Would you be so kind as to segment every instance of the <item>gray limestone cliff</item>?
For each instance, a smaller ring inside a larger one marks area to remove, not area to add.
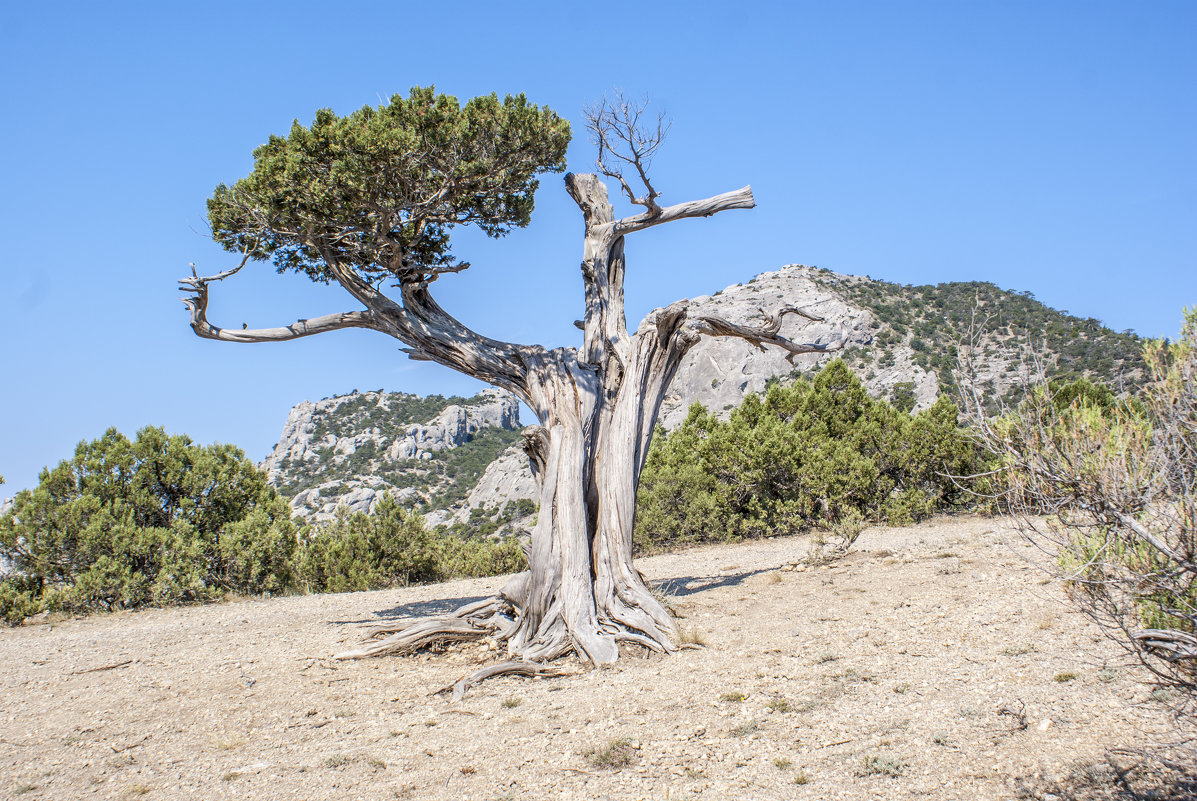
[[[518,401],[511,393],[489,388],[471,399],[380,392],[355,393],[296,405],[287,417],[280,440],[261,465],[271,481],[289,499],[295,513],[317,520],[330,519],[342,505],[350,511],[370,511],[385,492],[407,505],[430,511],[457,502],[468,494],[475,482],[495,456],[517,438],[520,426]]]
[[[825,319],[813,323],[788,314],[780,333],[798,342],[826,342],[843,337],[845,350],[830,355],[802,354],[789,363],[778,348],[759,349],[737,338],[703,338],[681,363],[661,408],[659,423],[669,430],[680,424],[695,401],[724,416],[749,393],[763,392],[771,381],[789,382],[800,375],[810,375],[831,358],[843,357],[875,397],[894,400],[915,411],[931,406],[941,392],[955,392],[956,346],[966,335],[977,308],[991,326],[981,340],[981,382],[996,399],[1016,391],[1026,342],[1046,342],[1046,357],[1054,368],[1116,384],[1136,376],[1141,340],[1043,306],[1026,293],[1009,292],[983,282],[905,286],[798,265],[790,265],[691,300],[691,314],[714,313],[735,323],[758,324],[782,306],[791,305]],[[380,492],[391,492],[403,502],[420,509],[433,525],[500,524],[499,532],[530,526],[529,503],[536,490],[525,456],[517,444],[518,406],[513,397],[491,389],[474,399],[422,399],[376,392],[297,405],[288,419],[283,438],[266,463],[273,480],[295,497],[295,510],[328,518],[339,502],[355,510],[372,508]],[[390,428],[368,410],[383,407],[430,410],[424,418]],[[505,432],[488,436],[485,454],[475,445],[469,461],[455,455],[476,432]],[[321,479],[298,488],[291,477],[298,467]],[[417,465],[408,477],[393,473],[401,465]],[[468,461],[468,475],[448,463]],[[343,422],[335,432],[326,423],[334,416]],[[346,473],[346,464],[358,464],[358,472]]]

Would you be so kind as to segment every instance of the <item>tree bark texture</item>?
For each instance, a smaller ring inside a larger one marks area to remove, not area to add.
[[[369,327],[404,341],[412,358],[432,360],[516,393],[535,413],[540,424],[525,430],[525,444],[539,488],[540,513],[530,541],[528,570],[512,578],[498,597],[463,608],[449,616],[377,628],[370,633],[377,639],[342,657],[409,651],[434,642],[489,637],[505,642],[513,665],[547,661],[571,652],[592,665],[615,662],[623,642],[662,652],[675,650],[676,627],[663,605],[654,597],[633,562],[632,539],[636,491],[662,400],[683,357],[702,336],[738,336],[758,346],[779,346],[792,354],[838,350],[843,339],[802,345],[780,336],[781,320],[787,312],[818,320],[792,306],[779,310],[759,327],[694,313],[685,300],[651,312],[634,332],[628,333],[624,312],[624,236],[665,222],[754,207],[749,187],[703,200],[650,210],[617,220],[604,184],[596,176],[571,174],[564,180],[585,221],[582,269],[586,304],[581,348],[552,349],[499,342],[473,332],[443,310],[431,296],[428,282],[404,283],[397,301],[349,270],[329,264],[341,284],[366,310],[330,315],[273,329],[229,330],[213,327],[206,319],[208,285],[241,269],[206,278],[195,275],[183,280],[194,329],[200,337],[237,342],[281,341],[342,327]]]

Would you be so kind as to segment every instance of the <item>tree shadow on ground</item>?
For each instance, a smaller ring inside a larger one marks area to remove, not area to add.
[[[449,614],[462,606],[492,597],[488,595],[479,595],[453,598],[440,598],[408,603],[372,612],[370,618],[332,620],[328,622],[334,625],[358,625],[409,618],[416,618]],[[724,575],[704,576],[684,576],[649,582],[652,587],[672,597],[683,597],[714,589],[739,585],[749,578],[764,573],[773,572],[774,568],[762,568]]]
[[[416,618],[450,614],[460,607],[492,597],[488,595],[480,595],[451,598],[438,598],[404,604],[372,612],[372,617],[361,619],[333,620],[328,622],[335,625],[356,625],[391,621],[406,618]]]
[[[746,579],[759,574],[773,572],[776,568],[763,568],[755,570],[749,570],[727,575],[703,576],[690,576],[665,579],[650,582],[652,588],[674,597],[683,597],[718,588],[741,585]]]
[[[1197,749],[1190,747],[1179,751],[1166,752],[1158,749],[1128,749],[1123,754],[1108,754],[1105,760],[1073,765],[1066,777],[1049,779],[1042,776],[1021,777],[1015,780],[1015,798],[1054,799],[1058,801],[1190,801],[1197,798]]]

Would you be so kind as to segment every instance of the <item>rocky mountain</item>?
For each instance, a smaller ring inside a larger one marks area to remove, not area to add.
[[[941,392],[955,392],[958,347],[971,336],[980,366],[979,381],[995,403],[1015,392],[1030,344],[1052,375],[1081,375],[1117,385],[1132,386],[1142,378],[1141,340],[1128,332],[1115,333],[1093,319],[1083,320],[1044,306],[1027,293],[1008,292],[984,282],[905,286],[799,265],[791,265],[692,300],[697,311],[717,314],[735,322],[756,322],[782,306],[793,305],[825,319],[817,324],[787,315],[780,333],[796,341],[821,342],[844,338],[843,356],[874,394],[913,411],[930,406]],[[468,532],[497,533],[525,530],[531,523],[535,485],[518,440],[518,405],[513,396],[490,389],[473,399],[429,397],[377,392],[349,395],[294,407],[281,440],[265,464],[277,486],[293,498],[296,512],[322,519],[332,515],[338,504],[367,511],[384,491],[422,510],[429,521]],[[663,404],[659,421],[667,430],[679,425],[693,401],[723,413],[738,405],[747,393],[764,391],[771,381],[788,381],[815,370],[832,355],[807,354],[796,357],[792,366],[777,348],[758,349],[739,339],[703,339],[685,358]]]
[[[296,513],[317,520],[330,519],[340,505],[352,511],[369,511],[385,491],[405,503],[428,513],[458,503],[472,490],[487,466],[520,435],[519,403],[512,394],[490,388],[471,399],[381,392],[354,393],[296,405],[288,416],[279,442],[261,465],[274,485],[289,498]]]

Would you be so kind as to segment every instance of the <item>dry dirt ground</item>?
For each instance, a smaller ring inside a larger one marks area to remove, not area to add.
[[[1109,782],[1106,751],[1175,737],[1170,715],[1140,670],[1125,666],[1121,652],[1064,602],[1061,588],[1032,564],[1039,554],[993,519],[943,518],[918,527],[868,529],[851,555],[831,567],[784,569],[803,559],[808,543],[803,536],[707,548],[641,560],[641,569],[670,596],[683,626],[706,644],[668,657],[628,654],[614,667],[555,679],[499,678],[474,689],[459,704],[429,694],[495,656],[478,643],[433,655],[336,663],[329,656],[358,641],[361,624],[450,609],[496,590],[501,577],[368,593],[271,599],[103,616],[1,631],[0,790],[20,799],[144,798],[365,799],[1001,799],[1048,795],[1056,779],[1071,787]]]

